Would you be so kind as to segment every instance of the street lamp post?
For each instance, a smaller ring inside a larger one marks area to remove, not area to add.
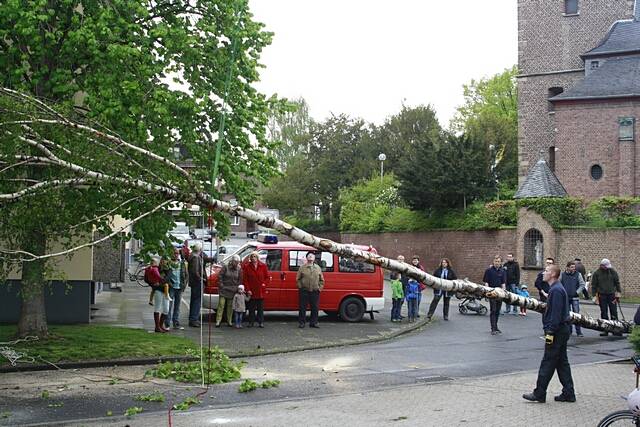
[[[381,167],[380,171],[381,181],[382,183],[384,172],[384,161],[386,160],[386,156],[384,153],[380,153],[378,157],[378,159],[381,163]]]

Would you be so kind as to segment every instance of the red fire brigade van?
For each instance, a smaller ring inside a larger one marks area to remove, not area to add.
[[[245,244],[234,253],[244,261],[253,250],[260,254],[260,260],[266,264],[270,273],[270,281],[267,285],[264,307],[265,311],[298,311],[298,290],[296,284],[296,275],[299,268],[305,261],[306,254],[310,251],[316,253],[316,262],[322,269],[325,282],[324,288],[320,295],[319,309],[330,315],[338,315],[346,322],[359,322],[366,312],[373,318],[373,313],[384,308],[383,285],[383,273],[380,267],[313,248],[296,242],[280,242],[272,235],[265,239]],[[203,307],[216,310],[218,302],[218,274],[221,267],[214,264],[204,292]],[[375,252],[371,247],[353,245],[358,249]]]

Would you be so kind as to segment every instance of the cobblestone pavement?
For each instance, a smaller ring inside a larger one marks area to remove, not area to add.
[[[252,403],[232,407],[173,414],[173,426],[274,426],[297,425],[321,426],[334,425],[367,426],[483,426],[520,425],[545,427],[554,426],[593,426],[608,413],[627,408],[620,396],[630,393],[635,383],[631,364],[601,363],[573,367],[573,373],[577,394],[577,403],[561,403],[552,401],[562,388],[555,377],[549,387],[547,404],[525,402],[520,395],[530,391],[535,383],[536,371],[469,379],[461,379],[367,392],[298,400],[294,395],[274,402]],[[167,414],[142,414],[126,422],[130,427],[167,425]],[[104,425],[115,426],[124,424],[103,419],[92,423],[73,424],[74,426],[87,425]]]

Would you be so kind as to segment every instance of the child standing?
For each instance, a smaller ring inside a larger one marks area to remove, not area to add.
[[[246,303],[250,298],[251,291],[245,295],[245,290],[243,285],[239,285],[233,299],[232,306],[233,309],[234,323],[235,328],[242,328],[243,316],[246,310]]]
[[[519,296],[525,297],[527,298],[530,296],[526,284],[522,284],[518,290],[517,292]],[[526,307],[521,306],[519,315],[521,316],[525,316],[527,315],[527,311]]]
[[[410,279],[408,283],[406,296],[408,307],[408,320],[410,323],[414,323],[417,315],[418,307],[418,296],[420,293],[420,288],[418,283],[415,279]]]
[[[403,304],[404,298],[403,286],[400,280],[400,273],[392,272],[390,276],[391,281],[392,299],[391,322],[397,322],[401,321],[401,308]]]

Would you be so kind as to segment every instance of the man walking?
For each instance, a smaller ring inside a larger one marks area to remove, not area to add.
[[[576,402],[573,380],[567,354],[567,343],[570,337],[569,318],[569,302],[567,294],[559,280],[560,269],[557,265],[549,264],[543,272],[545,282],[550,285],[546,308],[542,318],[545,337],[545,346],[544,355],[539,370],[536,387],[532,393],[523,394],[523,398],[530,401],[544,403],[546,399],[546,393],[548,385],[556,370],[563,388],[562,393],[554,398],[555,401],[564,402]]]
[[[306,320],[306,306],[309,305],[311,314],[310,319],[309,326],[313,328],[319,328],[318,321],[318,313],[320,292],[323,288],[324,284],[324,278],[320,267],[315,262],[315,254],[309,251],[306,255],[306,263],[300,267],[297,273],[296,281],[299,292],[299,315],[298,313],[299,328],[304,328]]]
[[[601,310],[601,319],[609,319],[608,311],[611,316],[611,320],[618,320],[617,310],[616,305],[619,301],[621,294],[621,288],[617,272],[613,269],[609,260],[605,258],[601,262],[599,267],[593,274],[591,280],[591,287],[593,294],[596,298]],[[607,336],[609,332],[602,332],[599,336]],[[614,333],[617,337],[622,333]]]
[[[510,292],[515,293],[520,282],[520,268],[518,262],[514,260],[514,257],[512,253],[508,253],[505,261],[504,267],[506,274],[506,283],[507,287],[506,290]],[[518,307],[507,304],[506,303],[505,314],[512,312],[514,315],[518,314]]]
[[[542,302],[546,302],[547,300],[549,289],[550,288],[549,284],[544,281],[543,276],[543,271],[538,273],[534,286],[538,289],[539,295],[539,300]],[[545,261],[546,266],[553,265],[555,261],[553,257],[548,257]]]
[[[566,270],[560,275],[560,281],[568,296],[571,309],[572,312],[576,313],[580,313],[579,293],[585,288],[585,282],[582,275],[576,271],[576,265],[574,261],[569,261],[566,266]],[[575,326],[577,337],[583,337],[580,325],[576,324]],[[571,336],[572,330],[572,324],[569,325]]]
[[[485,285],[494,288],[499,288],[506,289],[506,273],[502,266],[502,260],[500,256],[496,255],[493,261],[493,265],[485,271],[483,281]],[[501,307],[501,300],[490,299],[490,316],[491,334],[495,335],[502,333],[498,328],[498,319]]]

